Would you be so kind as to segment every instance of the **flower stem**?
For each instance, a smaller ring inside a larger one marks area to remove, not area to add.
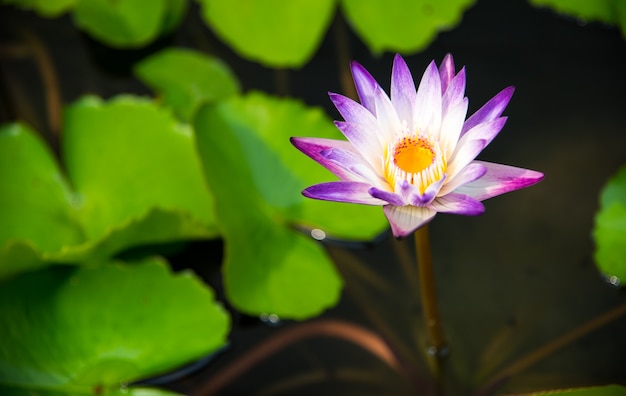
[[[428,354],[434,358],[433,369],[438,380],[441,381],[441,364],[447,353],[445,339],[441,320],[440,320],[438,307],[434,272],[433,268],[429,237],[428,224],[415,231],[415,245],[421,296],[428,337]]]

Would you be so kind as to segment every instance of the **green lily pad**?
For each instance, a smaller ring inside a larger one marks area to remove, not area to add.
[[[619,27],[624,38],[626,38],[626,2],[619,0],[597,0],[593,1],[581,0],[530,0],[530,3],[537,7],[549,7],[561,14],[569,15],[579,20],[590,22],[598,22]]]
[[[41,16],[50,18],[59,16],[72,8],[78,0],[2,0],[2,3],[9,4],[13,4],[21,8],[35,11]]]
[[[208,225],[213,224],[212,198],[205,184],[191,129],[187,126],[176,122],[170,113],[156,106],[149,100],[128,96],[121,96],[106,103],[94,97],[87,97],[70,106],[66,111],[63,144],[64,159],[69,178],[81,197],[79,215],[88,239],[92,240],[100,238],[109,233],[113,226],[144,215],[153,208],[176,210],[183,208],[200,221]]]
[[[166,263],[155,258],[134,264],[108,263],[98,266],[56,266],[21,274],[0,284],[0,393],[5,394],[30,394],[48,391],[59,394],[82,394],[115,391],[122,384],[168,371],[213,352],[224,345],[229,327],[229,318],[220,305],[215,302],[213,292],[191,273],[171,274]]]
[[[28,126],[17,124],[9,124],[0,128],[0,246],[11,241],[28,240],[33,248],[42,251],[54,250],[64,245],[70,245],[82,242],[84,238],[82,229],[70,210],[73,202],[73,195],[52,154],[40,137]]]
[[[147,85],[162,95],[164,104],[172,108],[182,120],[189,121],[201,105],[223,99],[239,92],[239,83],[227,65],[217,58],[196,51],[180,48],[168,48],[145,59],[135,66],[135,74]]]
[[[190,127],[177,123],[169,112],[156,106],[148,100],[125,96],[106,103],[92,97],[85,98],[69,108],[65,115],[66,126],[62,138],[63,151],[69,182],[64,177],[50,152],[32,130],[19,124],[0,127],[0,224],[0,278],[57,262],[74,263],[104,260],[129,247],[188,239],[213,238],[219,234],[212,215],[213,199],[205,183]]]
[[[202,16],[209,27],[241,56],[271,67],[300,67],[310,59],[322,40],[333,15],[335,4],[335,0],[319,0],[315,1],[299,0],[286,1],[278,0],[240,0],[233,2],[210,0],[198,0],[202,5]]]
[[[600,199],[600,209],[596,216],[593,234],[596,246],[595,260],[599,268],[613,284],[621,284],[626,278],[626,165],[613,177],[609,181],[602,191]]]
[[[388,226],[380,208],[310,200],[301,196],[301,190],[311,184],[331,180],[334,176],[290,145],[289,136],[295,135],[342,138],[340,134],[326,116],[318,109],[311,109],[294,100],[273,98],[259,93],[252,93],[243,97],[236,97],[212,106],[206,106],[199,111],[195,124],[199,150],[205,166],[206,177],[215,194],[217,219],[226,241],[224,276],[229,299],[238,309],[250,313],[272,313],[282,316],[300,319],[315,315],[337,301],[341,284],[333,265],[318,243],[294,230],[298,225],[318,228],[333,236],[348,239],[368,239],[383,231]]]
[[[169,7],[166,0],[152,0],[148,6],[144,0],[118,0],[114,1],[104,0],[79,0],[76,4],[73,14],[75,24],[98,40],[113,47],[128,48],[143,46],[153,40],[161,33]]]
[[[252,180],[262,199],[281,212],[281,216],[286,224],[320,229],[333,238],[348,240],[370,240],[377,236],[387,228],[388,224],[380,207],[312,200],[303,197],[300,192],[308,186],[338,179],[334,175],[293,147],[288,139],[293,136],[315,137],[346,140],[324,113],[319,108],[308,108],[296,100],[275,98],[258,92],[253,92],[245,96],[234,98],[216,106],[213,112],[218,113],[219,126],[211,130],[219,131],[221,127],[235,134],[242,151],[241,164],[249,166],[249,170],[242,171],[251,173]],[[240,176],[231,171],[230,176]],[[202,125],[203,129],[209,129],[208,125]],[[206,166],[205,154],[201,153]]]
[[[596,0],[592,1],[584,0],[530,0],[531,4],[537,7],[549,7],[560,13],[570,15],[588,21],[602,21],[606,23],[613,24],[617,23],[617,15],[615,11],[616,4],[622,0]]]
[[[342,9],[351,26],[374,53],[380,53],[384,51],[397,51],[405,53],[413,53],[423,49],[430,44],[439,32],[453,28],[460,22],[464,11],[473,4],[475,0],[450,0],[446,1],[428,0],[410,0],[402,1],[370,0],[366,1],[354,0],[341,0]]]
[[[169,33],[176,29],[185,15],[187,11],[188,5],[188,0],[164,0],[165,8],[162,19],[160,33],[163,34]]]

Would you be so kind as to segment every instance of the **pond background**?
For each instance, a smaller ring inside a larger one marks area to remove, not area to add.
[[[624,293],[603,281],[594,264],[591,231],[601,188],[626,160],[626,78],[623,65],[626,42],[617,29],[595,24],[585,25],[521,1],[478,0],[455,29],[440,33],[433,43],[417,55],[404,57],[417,80],[432,58],[439,63],[446,53],[452,53],[458,68],[466,64],[471,113],[508,84],[518,88],[504,114],[510,117],[501,133],[478,158],[537,170],[545,173],[545,179],[537,186],[486,201],[487,212],[479,217],[438,215],[430,227],[441,312],[451,350],[447,380],[449,394],[468,394],[497,369],[625,301]],[[373,356],[345,342],[320,337],[299,343],[271,357],[226,387],[222,394],[413,394],[412,386]],[[422,352],[424,340],[415,280],[402,271],[412,253],[412,240],[397,242],[388,233],[376,244],[357,250],[329,247],[346,282],[341,303],[322,316],[355,321],[376,330],[393,328],[401,342],[417,356]],[[51,52],[66,104],[89,92],[107,98],[122,92],[149,94],[148,90],[124,70],[128,59],[138,53],[106,52],[77,31],[68,17],[49,20],[4,6],[0,10],[0,29],[5,35],[18,25],[35,31]],[[626,318],[622,317],[560,350],[512,379],[502,391],[519,392],[550,388],[626,382]],[[222,58],[234,71],[245,89],[276,92],[275,71],[241,59],[217,39],[201,23],[194,3],[184,23],[165,44],[196,47]],[[42,131],[46,131],[43,91],[34,63],[2,60],[2,85],[15,101],[0,98],[0,121],[7,122],[15,115]],[[288,71],[288,93],[306,103],[322,107],[335,119],[340,118],[327,98],[327,91],[341,92],[332,26],[314,58],[300,70]],[[252,318],[235,318],[230,347],[192,376],[169,384],[178,391],[192,392],[211,376],[277,330]],[[169,256],[177,268],[192,267],[219,290],[220,242],[193,243]],[[387,91],[389,85],[393,53],[375,57],[348,28],[351,57],[362,63]],[[353,258],[367,262],[373,278],[354,269]],[[414,363],[424,369],[418,357]]]

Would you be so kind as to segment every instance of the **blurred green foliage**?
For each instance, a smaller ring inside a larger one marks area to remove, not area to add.
[[[473,4],[475,0],[448,0],[444,1],[430,0],[407,1],[371,0],[367,1],[355,0],[341,0],[342,10],[351,26],[373,52],[378,53],[385,51],[395,51],[403,53],[413,53],[425,48],[433,41],[439,31],[449,29],[460,23],[464,11]]]
[[[202,15],[207,25],[225,42],[241,56],[269,66],[284,67],[297,67],[303,65],[310,59],[321,42],[331,20],[335,7],[335,0],[293,0],[289,1],[275,0],[237,0],[233,2],[210,0],[198,0],[202,5]]]
[[[433,0],[370,0],[366,2],[351,0],[294,0],[290,1],[274,0],[239,0],[231,1],[209,0],[197,0],[201,8],[200,12],[205,23],[222,40],[242,57],[270,67],[287,68],[301,68],[314,54],[323,39],[336,12],[340,9],[357,34],[373,52],[394,51],[413,53],[425,48],[440,31],[451,29],[459,23],[463,13],[476,0],[450,0],[442,2]],[[137,48],[173,31],[184,16],[188,7],[188,0],[152,0],[148,8],[144,0],[62,0],[2,0],[3,2],[34,10],[43,16],[54,17],[66,12],[71,12],[77,26],[106,45],[119,48]]]
[[[189,127],[177,122],[170,113],[147,100],[128,96],[122,96],[106,103],[94,97],[85,97],[66,110],[62,144],[65,175],[61,172],[51,153],[30,128],[17,123],[0,128],[0,161],[1,169],[0,198],[0,263],[0,277],[57,262],[74,263],[105,260],[123,250],[137,245],[214,237],[218,235],[211,209],[212,198],[204,182],[192,132]]]
[[[538,7],[549,7],[559,13],[571,16],[583,22],[600,22],[620,28],[624,37],[626,38],[626,2],[622,0],[595,0],[591,1],[587,0],[529,0],[530,3]]]
[[[224,345],[229,327],[229,316],[214,300],[213,292],[191,273],[172,274],[164,261],[148,259],[142,262],[122,264],[117,261],[84,267],[56,266],[21,274],[0,284],[0,393],[4,395],[38,394],[42,391],[63,394],[106,394],[117,391],[121,384],[155,375],[206,355]]]
[[[321,182],[328,178],[328,172],[320,167],[311,166],[312,162],[291,146],[288,138],[294,134],[339,138],[340,133],[319,109],[309,109],[295,100],[274,98],[260,93],[252,93],[201,108],[195,122],[199,150],[204,163],[207,180],[215,195],[216,205],[216,219],[224,236],[226,247],[224,270],[225,287],[231,302],[240,310],[251,313],[265,312],[300,319],[318,314],[323,309],[336,304],[342,284],[332,263],[319,244],[297,231],[294,227],[318,228],[330,235],[344,239],[371,239],[387,227],[381,208],[307,200],[299,192],[312,183]]]
[[[600,207],[595,219],[595,226],[593,232],[596,248],[594,257],[597,265],[611,283],[620,284],[626,280],[626,166],[623,166],[608,182],[600,194]]]
[[[239,82],[228,67],[221,60],[197,51],[181,48],[167,48],[140,61],[134,68],[135,75],[148,86],[161,95],[164,105],[172,108],[181,120],[189,122],[201,105],[215,102],[240,92]]]

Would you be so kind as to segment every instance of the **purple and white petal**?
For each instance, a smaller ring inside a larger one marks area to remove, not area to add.
[[[429,64],[423,75],[418,88],[413,112],[414,128],[421,133],[433,133],[436,140],[438,137],[437,132],[439,131],[441,123],[441,111],[442,107],[441,102],[442,97],[440,76],[434,61]]]
[[[420,206],[425,206],[430,204],[435,198],[438,194],[440,190],[446,179],[446,174],[441,179],[431,184],[425,191],[422,195],[418,194],[412,195],[409,200],[411,205]]]
[[[405,203],[401,197],[395,193],[382,190],[375,187],[369,188],[369,192],[372,197],[380,199],[385,201],[389,204],[399,206],[405,205]]]
[[[402,57],[398,54],[396,54],[393,65],[391,81],[391,89],[390,91],[391,101],[398,115],[400,122],[405,122],[410,128],[413,124],[412,115],[416,94],[416,90],[412,75],[407,65]]]
[[[383,89],[379,87],[376,91],[375,101],[378,121],[378,136],[381,143],[382,147],[386,147],[402,129],[402,125],[394,108],[391,101]]]
[[[466,97],[451,109],[443,120],[441,127],[440,135],[439,139],[441,148],[444,154],[445,158],[451,158],[457,146],[459,140],[460,132],[466,117],[468,104],[468,99]]]
[[[446,173],[450,179],[454,178],[462,169],[475,159],[478,154],[484,149],[486,142],[482,140],[470,140],[462,145],[458,143],[456,150],[447,166]]]
[[[323,183],[311,186],[301,192],[305,197],[322,200],[370,205],[387,205],[386,201],[374,197],[369,194],[370,185],[366,183],[347,181],[349,182],[340,181],[336,182],[331,182]]]
[[[378,84],[368,71],[356,61],[351,61],[351,70],[357,93],[361,104],[375,116],[376,112],[374,100],[374,93]]]
[[[475,126],[479,124],[493,120],[499,117],[505,109],[511,98],[515,89],[513,86],[509,86],[501,91],[491,99],[467,119],[460,134],[463,135]]]
[[[376,117],[367,109],[360,104],[345,96],[334,93],[329,93],[329,97],[345,121],[350,123],[361,124],[372,131],[376,131],[378,124]]]
[[[485,146],[487,146],[497,135],[502,129],[507,121],[507,117],[500,117],[493,120],[482,123],[477,125],[465,133],[459,140],[458,145],[461,146],[472,140],[481,140],[485,141]]]
[[[487,172],[487,168],[476,160],[466,166],[452,178],[451,178],[443,185],[438,194],[439,196],[443,196],[449,193],[466,184],[474,181],[483,176]]]
[[[480,178],[457,189],[456,192],[469,195],[475,199],[481,201],[508,192],[524,188],[535,184],[542,180],[544,176],[542,173],[522,168],[499,164],[481,161],[474,161],[488,168],[486,174]]]
[[[415,194],[418,194],[419,192],[417,188],[406,180],[402,180],[401,182],[397,183],[395,187],[396,191],[395,191],[404,201],[407,205],[410,197]]]
[[[439,71],[441,83],[442,93],[446,92],[449,86],[449,84],[453,78],[455,74],[455,68],[453,58],[449,52],[444,58],[439,68]]]
[[[336,126],[370,164],[378,173],[382,173],[382,156],[384,152],[383,148],[376,134],[361,124],[357,124],[339,121],[334,121]]]
[[[321,151],[320,154],[324,159],[335,163],[340,167],[350,172],[352,177],[342,179],[344,180],[348,180],[364,182],[376,186],[386,186],[387,184],[385,180],[381,177],[379,172],[375,171],[363,157],[359,153],[335,148],[331,148],[326,150]]]
[[[432,220],[436,213],[436,211],[425,207],[409,206],[401,206],[385,205],[383,208],[385,214],[391,226],[393,235],[398,238],[403,237],[411,233],[421,226]]]
[[[486,211],[482,201],[491,197],[535,184],[543,178],[543,174],[530,170],[475,160],[476,156],[491,142],[504,126],[506,119],[502,114],[514,92],[513,86],[502,90],[466,120],[468,100],[465,96],[466,74],[464,67],[456,74],[453,58],[449,53],[438,68],[434,61],[427,66],[416,92],[414,80],[404,59],[398,54],[394,59],[389,96],[360,64],[353,62],[351,68],[360,104],[342,95],[330,93],[330,98],[345,121],[334,123],[349,141],[308,138],[291,138],[294,146],[341,178],[341,181],[318,184],[303,190],[303,196],[316,199],[372,205],[381,205],[396,237],[406,236],[432,219],[437,212],[477,215]],[[428,144],[432,151],[431,163],[424,169],[416,162],[417,176],[406,175],[402,169],[411,169],[414,152],[409,151],[416,138],[426,140],[418,144]],[[443,171],[443,177],[434,183],[431,179]]]
[[[438,212],[456,214],[473,216],[475,215],[479,215],[485,212],[485,207],[481,202],[467,195],[455,193],[451,193],[442,197],[438,197],[431,203],[430,207],[434,210]]]
[[[463,100],[465,92],[465,85],[466,81],[465,72],[464,66],[455,77],[450,82],[442,97],[442,117],[445,118],[450,108],[454,107],[457,103]]]
[[[360,155],[352,145],[348,141],[318,138],[291,137],[290,141],[296,148],[326,168],[342,180],[359,180],[349,168],[357,163]],[[353,158],[355,162],[353,163],[346,161],[339,162],[334,159],[327,156],[329,150],[335,150],[338,152],[345,152],[347,157]],[[360,162],[367,163],[361,157]]]

